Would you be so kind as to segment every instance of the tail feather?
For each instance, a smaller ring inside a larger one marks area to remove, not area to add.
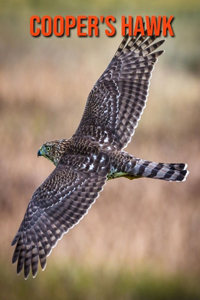
[[[138,176],[139,177],[144,177],[158,179],[168,181],[176,181],[180,182],[181,181],[185,181],[187,176],[189,173],[189,171],[185,169],[187,169],[187,164],[181,163],[159,163],[138,159],[138,160],[134,168],[134,175]]]

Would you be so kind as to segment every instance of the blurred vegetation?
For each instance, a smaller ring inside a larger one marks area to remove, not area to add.
[[[195,1],[128,1],[56,1],[0,1],[0,136],[1,140],[0,217],[0,299],[6,300],[25,299],[111,299],[136,300],[157,299],[200,299],[199,277],[200,273],[200,180],[199,165],[200,141],[199,136],[200,120],[199,116],[200,106],[200,1]],[[13,249],[10,244],[22,219],[28,202],[34,190],[54,168],[47,160],[37,159],[36,154],[40,146],[48,140],[70,137],[78,126],[90,89],[107,66],[121,40],[120,31],[120,18],[122,14],[129,15],[175,15],[173,24],[175,38],[168,37],[162,48],[167,51],[159,60],[152,77],[147,107],[127,151],[139,157],[159,161],[188,163],[190,172],[188,179],[184,184],[169,183],[145,179],[136,181],[120,179],[109,182],[102,194],[83,221],[65,236],[53,251],[44,273],[40,271],[36,278],[24,281],[22,275],[17,276],[11,262]],[[106,38],[102,28],[100,38],[77,38],[74,30],[70,38],[32,38],[29,32],[29,21],[32,14],[71,15],[114,15],[117,20],[117,34],[115,38]]]
[[[187,281],[182,275],[170,276],[157,274],[153,271],[136,270],[132,272],[127,268],[123,269],[107,270],[101,267],[97,269],[91,269],[84,266],[78,266],[70,263],[59,268],[55,264],[53,269],[51,266],[49,274],[40,274],[34,279],[29,279],[25,281],[18,277],[17,280],[15,274],[6,268],[3,277],[0,278],[1,299],[7,299],[11,300],[20,299],[53,299],[84,300],[88,299],[105,300],[109,299],[124,300],[169,300],[176,300],[180,299],[185,300],[198,300],[200,297],[200,288],[198,278],[191,278]],[[6,285],[8,288],[4,289]]]
[[[109,0],[110,1],[102,0],[96,0],[94,3],[89,0],[81,1],[82,0],[70,1],[60,0],[56,1],[50,0],[42,0],[44,1],[36,0],[29,0],[31,1],[23,0],[16,0],[18,1],[10,0],[8,2],[1,0],[0,5],[1,10],[16,13],[16,10],[20,12],[24,10],[39,11],[52,12],[56,13],[61,10],[67,12],[68,15],[72,13],[85,13],[92,12],[96,14],[104,13],[108,14],[128,12],[133,11],[131,12],[137,11],[137,16],[142,12],[148,14],[151,12],[158,14],[160,13],[165,14],[171,12],[176,14],[185,13],[195,12],[200,9],[200,5],[198,1],[192,0],[189,2],[186,0],[179,0],[175,2],[172,0],[164,1],[152,0],[151,2],[144,0],[132,2],[128,0],[121,1]]]

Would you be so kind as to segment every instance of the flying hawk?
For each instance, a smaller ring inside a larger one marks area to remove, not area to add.
[[[188,173],[186,163],[157,163],[137,158],[123,150],[130,141],[146,104],[151,74],[157,59],[164,51],[154,51],[163,44],[163,40],[153,43],[158,38],[154,36],[148,37],[146,33],[145,36],[130,37],[126,36],[123,40],[113,58],[105,71],[98,80],[89,94],[83,116],[76,132],[70,139],[55,140],[42,145],[38,152],[38,156],[43,156],[49,159],[56,167],[46,180],[36,189],[29,203],[23,220],[12,244],[16,246],[12,260],[14,264],[17,260],[17,273],[19,274],[24,266],[24,277],[28,277],[31,267],[33,277],[36,276],[39,261],[43,270],[46,265],[46,257],[50,255],[52,249],[67,231],[80,221],[97,198],[107,180],[122,177],[133,179],[145,177],[171,181],[184,181]]]

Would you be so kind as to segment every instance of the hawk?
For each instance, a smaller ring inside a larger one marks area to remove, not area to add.
[[[24,267],[25,280],[28,276],[31,268],[33,277],[36,276],[39,261],[42,269],[46,267],[46,259],[63,235],[81,220],[95,201],[107,180],[122,177],[133,179],[145,177],[171,181],[184,181],[188,173],[186,163],[157,163],[138,158],[128,153],[123,150],[130,141],[146,104],[150,79],[155,64],[158,58],[164,51],[154,51],[165,42],[162,40],[154,43],[156,36],[148,37],[146,31],[144,36],[131,37],[125,36],[107,68],[98,80],[89,94],[81,121],[74,135],[69,139],[56,140],[43,144],[38,152],[38,156],[43,156],[51,161],[56,167],[46,180],[36,189],[29,203],[23,220],[16,235],[11,243],[16,246],[12,259],[13,263],[17,262],[17,273],[19,274]]]

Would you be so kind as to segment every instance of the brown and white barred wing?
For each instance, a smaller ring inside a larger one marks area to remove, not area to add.
[[[90,159],[88,158],[77,168],[63,164],[59,164],[49,177],[45,181],[34,193],[26,211],[24,219],[12,243],[16,247],[13,256],[13,263],[17,262],[17,273],[19,274],[24,266],[24,275],[27,279],[31,267],[33,276],[35,277],[38,269],[39,260],[43,270],[46,265],[46,257],[50,255],[52,248],[56,246],[58,240],[71,228],[80,221],[94,202],[106,181],[108,169],[108,161],[104,154],[100,154]]]
[[[119,150],[125,147],[130,140],[138,123],[146,103],[151,74],[156,61],[163,51],[152,52],[158,48],[164,41],[160,41],[156,43],[152,44],[156,38],[155,36],[149,37],[145,35],[137,38],[131,38],[125,37],[108,67],[96,83],[89,95],[81,122],[76,132],[76,135],[88,136],[92,137],[102,145],[112,145]]]

